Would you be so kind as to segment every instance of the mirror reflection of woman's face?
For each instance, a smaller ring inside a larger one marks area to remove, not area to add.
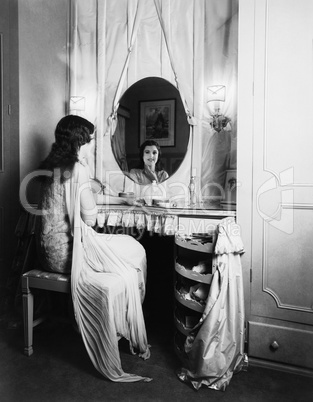
[[[157,164],[159,154],[158,150],[156,146],[152,145],[153,146],[147,146],[144,148],[143,155],[143,159],[144,165],[146,165],[149,167],[154,169],[156,162]]]

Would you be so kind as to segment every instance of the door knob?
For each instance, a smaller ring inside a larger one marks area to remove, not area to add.
[[[277,341],[273,341],[270,346],[273,351],[274,349],[274,351],[279,349],[279,345]]]

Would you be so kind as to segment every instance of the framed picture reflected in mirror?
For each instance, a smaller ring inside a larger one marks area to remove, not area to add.
[[[170,99],[166,100],[140,101],[140,144],[147,140],[154,140],[158,142],[161,147],[168,147],[175,146],[175,120],[176,116],[175,103],[175,99]]]

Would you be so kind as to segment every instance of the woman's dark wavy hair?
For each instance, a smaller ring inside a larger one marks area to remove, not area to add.
[[[157,171],[161,171],[162,169],[162,165],[161,156],[162,154],[160,146],[155,140],[147,140],[141,144],[139,151],[139,156],[140,160],[138,168],[140,169],[144,169],[144,162],[143,160],[144,150],[146,146],[156,146],[156,147],[158,151],[158,160],[155,167]]]
[[[45,160],[40,164],[40,169],[52,170],[59,167],[62,173],[66,170],[72,171],[74,165],[78,160],[78,152],[81,146],[90,142],[92,133],[94,132],[94,125],[86,119],[76,115],[67,115],[60,120],[57,125],[55,131],[55,141],[52,145],[51,151]]]

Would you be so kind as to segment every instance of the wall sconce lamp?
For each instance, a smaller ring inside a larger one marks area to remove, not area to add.
[[[213,101],[215,102],[215,112],[212,116],[211,114],[212,119],[211,126],[215,131],[219,132],[224,128],[225,128],[230,119],[220,113],[220,109],[219,104],[220,101],[225,101],[226,93],[226,86],[222,85],[215,85],[213,86],[209,86],[207,89],[207,103]]]
[[[77,114],[78,112],[82,112],[85,111],[85,97],[81,96],[71,96],[70,99],[70,107],[69,105],[70,113]]]

